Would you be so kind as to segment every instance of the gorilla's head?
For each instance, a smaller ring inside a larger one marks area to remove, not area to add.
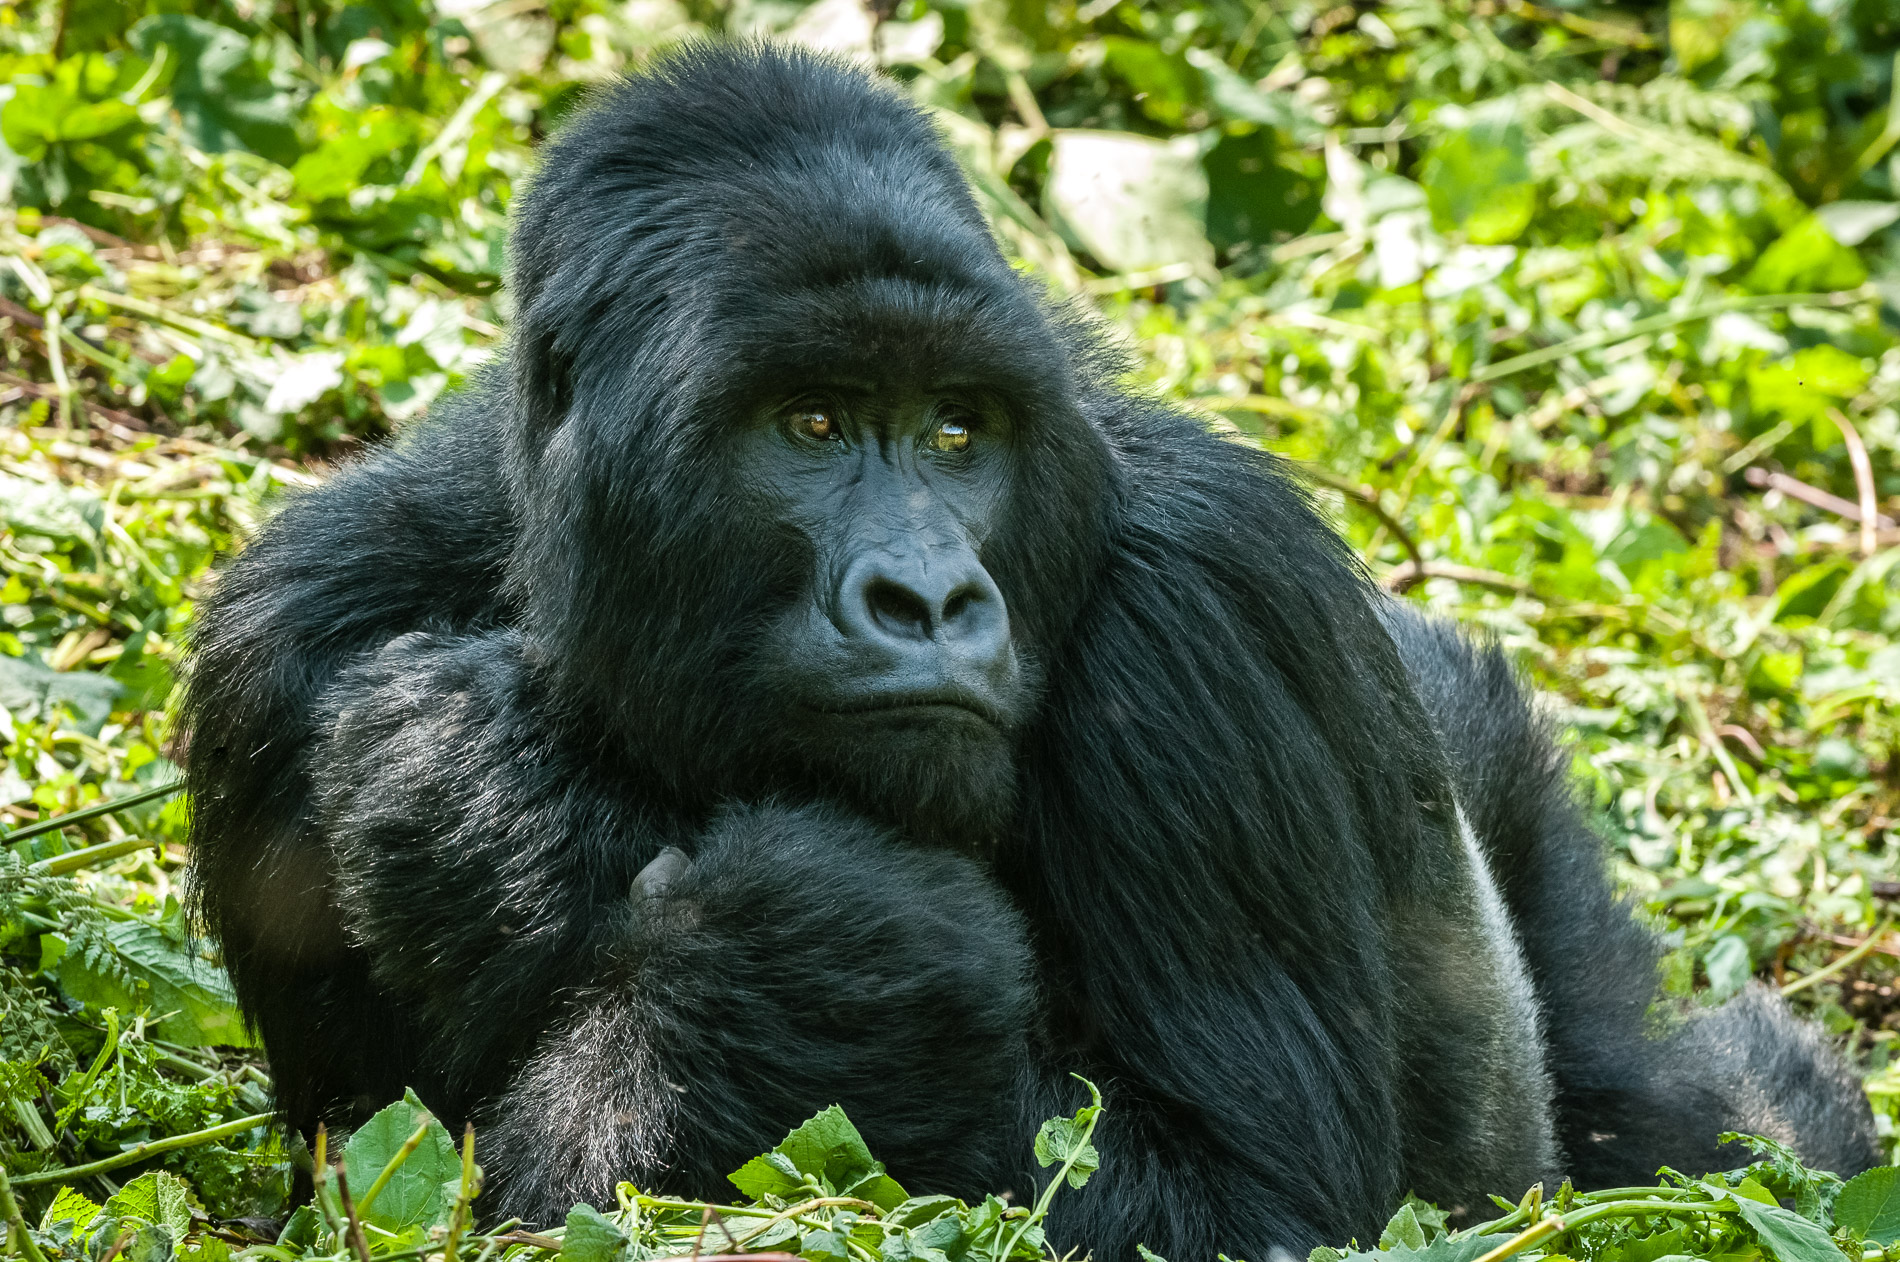
[[[1088,384],[1089,338],[1050,312],[1000,256],[956,168],[927,119],[889,87],[870,93],[810,53],[752,45],[694,48],[605,93],[555,142],[519,211],[514,237],[513,482],[525,540],[511,564],[510,587],[576,724],[597,725],[605,751],[671,777],[687,806],[724,792],[840,797],[922,835],[967,843],[981,840],[1010,808],[1015,741],[1035,712],[1041,675],[1090,587],[1113,498],[1110,454],[1077,405]]]

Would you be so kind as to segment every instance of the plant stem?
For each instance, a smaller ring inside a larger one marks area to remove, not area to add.
[[[357,1211],[363,1218],[367,1218],[375,1201],[397,1169],[410,1157],[425,1137],[434,1118],[425,1112],[422,1121],[378,1175],[357,1206]]]
[[[160,786],[39,821],[0,834],[0,845],[25,839],[104,815],[108,815],[177,793],[185,787],[185,780],[179,779]],[[85,853],[81,850],[30,865],[28,871],[37,874],[56,874],[73,868],[55,869],[53,865]]]
[[[345,1236],[348,1245],[354,1252],[358,1262],[372,1262],[360,1218],[348,1189],[346,1173],[340,1162],[333,1170],[335,1184],[346,1222]]]
[[[140,1144],[114,1156],[78,1166],[17,1176],[12,1182],[21,1185],[68,1181],[101,1173],[135,1163],[157,1154],[213,1142],[271,1122],[274,1115],[266,1113],[246,1117],[214,1127]]]
[[[1663,313],[1636,321],[1623,330],[1602,330],[1578,336],[1545,348],[1495,362],[1473,372],[1468,379],[1473,382],[1487,382],[1581,352],[1636,338],[1724,313],[1804,306],[1838,307],[1870,298],[1871,294],[1861,289],[1831,293],[1764,295],[1702,304],[1679,311]]]
[[[1818,971],[1805,975],[1782,987],[1781,994],[1786,997],[1799,992],[1840,973],[1871,953],[1894,925],[1895,918],[1892,913],[1885,917],[1864,942]]]
[[[45,1258],[30,1233],[12,1189],[6,1170],[0,1165],[0,1216],[4,1216],[11,1236],[17,1241],[20,1251],[29,1262],[45,1262]]]
[[[139,851],[158,848],[158,843],[150,839],[137,837],[123,837],[115,840],[79,849],[45,860],[38,861],[28,866],[29,874],[52,876],[63,875],[117,859]]]
[[[1084,1149],[1088,1147],[1094,1130],[1103,1112],[1100,1092],[1093,1084],[1081,1079],[1089,1089],[1093,1098],[1094,1113],[1090,1118],[1079,1141],[1072,1145],[1068,1156],[1044,1190],[1031,1214],[1024,1220],[998,1257],[998,1262],[1006,1262],[1028,1229],[1045,1217],[1056,1192],[1063,1184]]]
[[[742,1251],[745,1244],[771,1228],[774,1223],[788,1218],[795,1219],[814,1209],[829,1207],[860,1207],[866,1210],[874,1217],[881,1217],[882,1211],[872,1203],[851,1197],[821,1197],[806,1201],[777,1212],[738,1238],[730,1241],[732,1253]]]
[[[474,1194],[474,1129],[472,1123],[466,1123],[462,1151],[462,1173],[456,1201],[451,1214],[449,1229],[444,1247],[442,1262],[457,1262],[457,1251],[461,1236],[466,1226],[471,1201]]]

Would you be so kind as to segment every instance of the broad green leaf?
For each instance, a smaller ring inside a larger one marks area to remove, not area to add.
[[[151,636],[143,630],[126,640],[120,656],[109,669],[110,677],[124,687],[125,693],[117,700],[117,708],[135,711],[151,710],[162,708],[173,686],[173,674],[169,664],[158,654],[146,650]]]
[[[628,1237],[612,1222],[597,1210],[587,1204],[577,1204],[567,1213],[560,1254],[564,1262],[617,1262],[622,1257],[628,1243]]]
[[[807,1230],[802,1236],[798,1254],[815,1262],[840,1262],[851,1257],[844,1233],[830,1230]]]
[[[1872,375],[1861,359],[1827,343],[1798,350],[1789,358],[1751,368],[1747,376],[1749,406],[1766,415],[1798,422],[1819,423],[1815,428],[1824,434],[1816,445],[1823,448],[1840,443],[1838,432],[1825,417],[1826,410],[1862,392]]]
[[[1381,1234],[1379,1247],[1386,1250],[1402,1247],[1422,1249],[1427,1245],[1427,1237],[1410,1202],[1400,1207],[1386,1225]]]
[[[71,997],[99,1008],[118,1007],[123,1011],[163,1018],[158,1027],[162,1038],[190,1046],[247,1046],[251,1043],[226,976],[188,945],[170,938],[158,924],[141,920],[109,922],[102,931],[108,948],[102,955],[69,948],[59,959],[57,977],[61,990]]]
[[[1754,1230],[1764,1249],[1777,1262],[1843,1262],[1843,1254],[1819,1225],[1778,1206],[1763,1204],[1747,1196],[1730,1194],[1743,1217]]]
[[[101,1211],[102,1207],[71,1187],[61,1187],[42,1217],[40,1226],[43,1231],[59,1221],[70,1221],[76,1230],[86,1227]]]
[[[1810,215],[1802,219],[1763,253],[1746,277],[1745,284],[1756,293],[1790,293],[1825,292],[1852,289],[1867,280],[1867,270],[1856,253],[1838,242],[1818,215]]]
[[[1155,42],[1111,35],[1102,41],[1107,69],[1128,85],[1141,111],[1155,121],[1170,127],[1181,127],[1187,110],[1200,101],[1201,79],[1183,53],[1169,52]]]
[[[1283,133],[1301,145],[1322,135],[1324,131],[1305,103],[1289,92],[1267,90],[1239,75],[1210,50],[1190,47],[1184,51],[1184,56],[1203,76],[1208,101],[1227,118],[1252,123]]]
[[[1089,1123],[1101,1110],[1091,1104],[1072,1118],[1053,1118],[1043,1123],[1034,1141],[1034,1151],[1039,1164],[1044,1167],[1059,1165],[1073,1159],[1074,1163],[1068,1171],[1067,1180],[1071,1187],[1081,1188],[1100,1164],[1099,1152],[1085,1137]]]
[[[1716,939],[1704,955],[1703,965],[1709,979],[1712,998],[1723,998],[1736,993],[1745,985],[1752,974],[1752,961],[1746,940],[1738,935],[1726,934]]]
[[[1529,163],[1529,143],[1511,102],[1505,101],[1468,111],[1449,106],[1440,109],[1433,119],[1447,127],[1427,153],[1419,174],[1435,225],[1442,230],[1462,229],[1469,240],[1479,244],[1498,244],[1515,240],[1529,224],[1536,205],[1536,192]]]
[[[874,1160],[859,1133],[840,1107],[833,1105],[793,1130],[773,1151],[748,1162],[728,1177],[741,1191],[756,1199],[769,1195],[787,1196],[798,1192],[810,1180],[834,1193],[857,1185],[863,1189],[851,1192],[881,1206],[895,1206],[908,1198],[900,1186],[883,1175],[883,1166]]]
[[[297,1252],[309,1249],[315,1244],[322,1226],[321,1218],[312,1204],[304,1204],[293,1211],[279,1233],[276,1243],[281,1247]]]
[[[250,150],[284,166],[296,161],[299,149],[294,126],[297,102],[289,93],[276,89],[253,60],[249,41],[240,32],[184,13],[166,13],[144,18],[127,33],[131,46],[150,59],[162,44],[178,62],[170,88],[171,100],[193,144],[207,151]]]
[[[57,541],[88,541],[97,537],[104,525],[104,506],[98,494],[85,487],[55,485],[0,472],[0,518],[16,531],[42,536]]]
[[[164,1171],[150,1171],[132,1180],[111,1197],[99,1211],[102,1216],[122,1220],[134,1219],[163,1227],[169,1232],[173,1241],[182,1240],[190,1226],[189,1187],[182,1178]]]
[[[1832,1206],[1835,1224],[1884,1247],[1900,1240],[1900,1167],[1884,1166],[1866,1171],[1850,1180],[1843,1186]]]
[[[412,1091],[405,1091],[403,1099],[382,1109],[352,1134],[344,1149],[345,1172],[353,1195],[360,1206],[374,1183],[428,1116],[428,1127],[422,1140],[394,1171],[365,1214],[365,1220],[398,1236],[410,1236],[447,1223],[454,1201],[445,1195],[444,1185],[460,1176],[461,1160],[446,1129],[431,1117]]]
[[[1075,248],[1084,249],[1108,268],[1125,272],[1184,264],[1200,270],[1212,270],[1213,252],[1205,232],[1209,183],[1200,163],[1199,141],[1192,136],[1165,141],[1128,133],[1062,129],[1052,134],[1049,174],[1044,187],[1045,214]]]
[[[886,1212],[884,1221],[893,1225],[903,1227],[917,1227],[959,1207],[963,1204],[953,1197],[942,1195],[932,1195],[911,1199],[892,1207]]]
[[[1396,1262],[1472,1262],[1506,1241],[1508,1237],[1495,1235],[1457,1239],[1447,1236],[1439,1237],[1421,1250],[1401,1246],[1376,1254]]]
[[[1226,250],[1245,243],[1271,243],[1277,234],[1304,233],[1318,215],[1323,184],[1319,164],[1298,153],[1284,155],[1275,132],[1264,130],[1224,137],[1203,159],[1209,189],[1206,216],[1207,235],[1215,245]],[[1311,170],[1294,170],[1285,163],[1292,162]]]

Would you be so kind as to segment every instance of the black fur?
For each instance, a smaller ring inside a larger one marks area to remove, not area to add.
[[[889,88],[825,60],[781,49],[700,47],[608,92],[556,142],[518,210],[512,283],[519,314],[505,365],[394,445],[286,508],[228,570],[202,610],[186,707],[197,901],[269,1052],[288,1122],[351,1121],[412,1086],[451,1121],[476,1120],[498,1209],[544,1223],[620,1180],[718,1197],[725,1174],[822,1106],[841,1102],[897,1176],[924,1190],[1032,1192],[1034,1122],[1077,1105],[1076,1070],[1104,1087],[1103,1174],[1059,1201],[1054,1237],[1119,1260],[1140,1240],[1175,1261],[1367,1238],[1408,1188],[1464,1210],[1565,1170],[1586,1183],[1642,1181],[1660,1164],[1719,1165],[1718,1130],[1763,1127],[1847,1172],[1875,1160],[1867,1108],[1841,1066],[1771,998],[1753,995],[1701,1020],[1653,1031],[1656,945],[1615,900],[1554,751],[1499,657],[1384,601],[1276,460],[1215,439],[1183,415],[1115,387],[1121,366],[1006,266],[928,121]],[[793,702],[830,678],[838,585],[862,561],[960,566],[1007,607],[1007,645],[991,644],[995,689],[961,709],[823,715]],[[980,400],[981,459],[886,458],[896,489],[877,497],[754,417],[813,379],[868,383],[862,415],[885,443],[955,390]],[[692,861],[659,890],[647,865],[672,846]]]

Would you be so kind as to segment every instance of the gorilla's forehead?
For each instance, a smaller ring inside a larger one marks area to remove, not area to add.
[[[1023,295],[943,281],[921,281],[905,275],[879,275],[869,273],[768,291],[731,310],[725,325],[748,372],[768,379],[794,375],[933,389],[974,385],[1009,394],[1037,393],[1062,376],[1057,359],[1060,351],[1036,308]]]

